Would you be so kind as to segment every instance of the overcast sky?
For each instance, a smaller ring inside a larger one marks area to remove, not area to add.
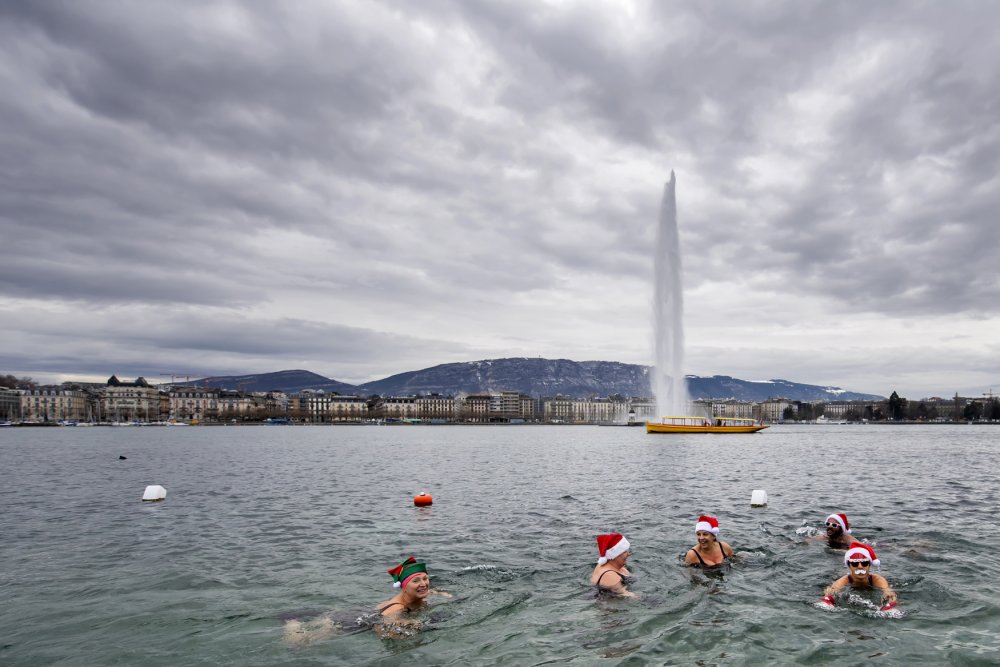
[[[442,363],[515,356],[652,363],[653,240],[664,183],[675,169],[685,294],[686,373],[758,380],[777,378],[907,398],[1000,390],[1000,84],[1000,4],[887,2],[345,2],[74,2],[0,2],[0,371],[46,380],[248,373],[303,368],[345,382],[362,382]]]

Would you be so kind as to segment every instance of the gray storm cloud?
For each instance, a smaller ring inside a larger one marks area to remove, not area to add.
[[[446,361],[527,354],[649,363],[650,250],[660,188],[675,168],[689,318],[690,372],[782,377],[885,394],[896,376],[903,391],[940,393],[995,381],[980,352],[990,348],[1000,302],[997,262],[998,68],[991,28],[1000,10],[984,4],[676,3],[435,3],[40,2],[0,4],[0,305],[4,371],[101,375],[117,366],[197,365],[206,373],[271,371],[294,363],[339,379],[365,380]],[[902,348],[941,363],[934,376],[882,363]],[[745,308],[753,330],[730,315]]]

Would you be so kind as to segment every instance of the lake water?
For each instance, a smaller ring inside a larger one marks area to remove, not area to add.
[[[549,426],[436,426],[109,428],[0,429],[0,665],[41,665],[674,664],[858,664],[871,658],[886,664],[994,664],[1000,654],[1000,533],[996,530],[998,428],[986,426],[776,426],[754,435],[655,436],[636,428]],[[349,632],[303,647],[283,642],[281,618],[307,610],[335,610],[347,615],[392,597],[388,568],[412,553],[427,561],[434,585],[456,596],[431,609],[429,629],[412,639],[383,640],[370,631]],[[824,586],[843,574],[842,553],[802,540],[833,511],[846,511],[858,536],[875,543],[884,574],[900,595],[900,617],[881,617],[862,598],[828,612],[814,606]],[[632,542],[636,599],[596,600],[587,582],[597,557],[595,535],[620,531]],[[723,538],[741,554],[732,570],[720,577],[692,576],[679,559],[694,542],[693,524],[700,512],[719,517]],[[162,484],[169,494],[162,504],[139,501],[148,484]],[[750,509],[751,490],[766,489],[769,507]],[[422,490],[434,495],[433,507],[414,508],[411,497]]]

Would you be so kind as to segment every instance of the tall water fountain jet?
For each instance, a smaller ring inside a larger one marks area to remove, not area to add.
[[[656,242],[654,306],[655,365],[652,386],[656,396],[657,412],[654,422],[667,415],[684,415],[688,413],[688,399],[686,381],[683,370],[684,348],[682,271],[676,209],[675,176],[671,170],[670,180],[665,185],[660,211]]]

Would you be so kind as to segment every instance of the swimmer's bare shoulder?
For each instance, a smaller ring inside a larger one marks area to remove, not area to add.
[[[401,603],[392,600],[388,600],[381,603],[375,607],[375,611],[379,613],[384,619],[394,619],[402,615],[407,609],[407,607]]]

